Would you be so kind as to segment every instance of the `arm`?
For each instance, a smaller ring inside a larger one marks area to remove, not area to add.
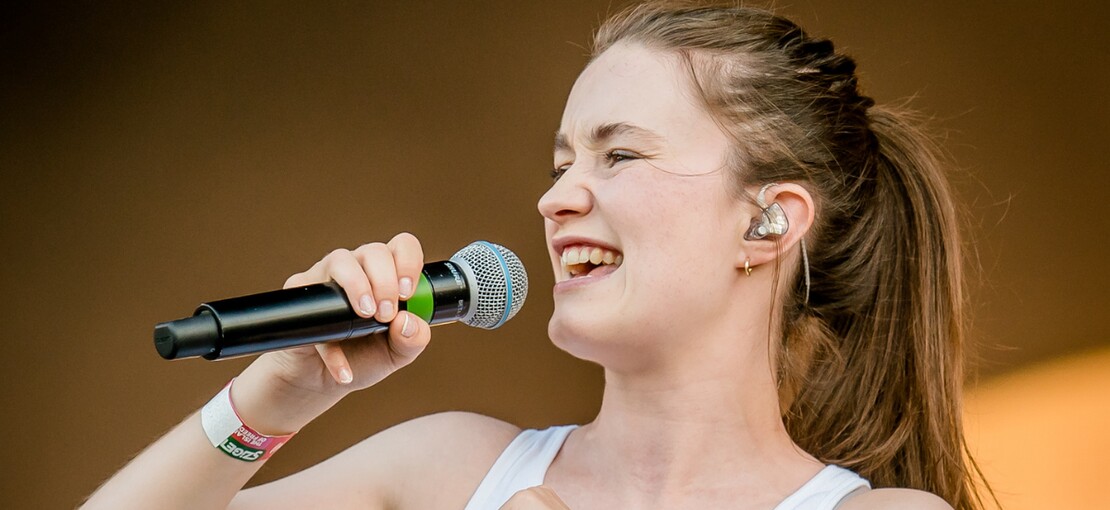
[[[424,262],[420,244],[411,234],[399,234],[388,244],[376,243],[365,245],[354,251],[336,250],[305,272],[289,277],[286,288],[333,280],[342,285],[355,311],[363,316],[390,323],[388,334],[263,354],[237,378],[230,396],[244,422],[265,435],[280,435],[297,431],[352,391],[371,386],[415,359],[430,341],[430,327],[416,315],[397,311],[397,302],[410,296]],[[84,508],[224,508],[259,468],[261,463],[235,460],[212,447],[202,429],[198,414],[194,414],[148,448],[97,491]],[[316,504],[326,506],[333,495],[320,494]],[[371,501],[371,507],[381,507],[380,501]]]
[[[320,494],[327,494],[327,508],[368,508],[367,502],[381,503],[385,508],[412,509],[462,508],[497,457],[519,432],[519,428],[492,418],[471,413],[447,412],[418,418],[383,431],[315,466],[282,479],[240,492],[228,508],[236,510],[262,508],[271,509],[316,508],[321,506]]]
[[[97,491],[83,506],[88,509],[109,508],[224,508],[234,495],[257,471],[263,462],[245,462],[234,459],[213,447],[203,432],[198,412],[193,414],[149,447]],[[300,409],[305,413],[299,417],[291,412],[282,420],[275,416],[270,426],[253,425],[261,432],[273,435],[296,430],[339,400],[338,396],[326,397],[295,392],[276,385],[258,384],[270,378],[268,364],[255,362],[239,377],[233,387],[232,399],[239,406],[242,417],[249,424],[262,423],[265,417],[242,408],[257,407],[271,407],[275,409]],[[275,425],[284,420],[287,425]]]

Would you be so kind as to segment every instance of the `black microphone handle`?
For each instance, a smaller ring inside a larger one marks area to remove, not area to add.
[[[211,360],[248,355],[312,344],[365,336],[388,329],[388,325],[371,318],[363,318],[354,312],[343,290],[335,281],[238,297],[201,304],[192,317],[157,324],[154,331],[154,343],[160,355],[167,360],[199,356]],[[433,325],[456,321],[465,317],[471,306],[471,290],[465,274],[454,261],[431,262],[424,266],[413,296],[397,304],[399,310],[408,310]]]

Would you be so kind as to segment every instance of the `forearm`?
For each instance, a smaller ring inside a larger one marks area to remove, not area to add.
[[[235,495],[259,469],[264,461],[247,462],[231,457],[213,446],[204,432],[199,412],[193,414],[145,450],[93,494],[83,508],[90,509],[109,508],[113,509],[136,508],[225,509]],[[231,398],[243,422],[267,435],[282,435],[298,430],[333,404],[339,397],[292,389],[276,382],[265,364],[255,363],[238,378],[232,388]]]
[[[82,508],[87,509],[115,509],[184,508],[207,509],[226,508],[231,499],[259,469],[261,462],[250,463],[237,460],[212,447],[202,429],[199,413],[195,413],[149,447],[114,476],[94,494]]]

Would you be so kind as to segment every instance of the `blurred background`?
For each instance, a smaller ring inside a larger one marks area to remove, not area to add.
[[[353,247],[407,230],[422,238],[429,260],[443,259],[473,239],[490,239],[513,248],[531,270],[531,297],[518,318],[494,332],[442,327],[423,358],[378,386],[353,396],[309,426],[261,471],[255,482],[269,481],[322,460],[378,430],[419,415],[455,408],[485,413],[525,426],[589,421],[600,400],[601,371],[554,348],[546,339],[551,282],[536,201],[548,186],[552,137],[595,25],[624,2],[581,0],[561,2],[133,2],[8,3],[0,9],[0,185],[2,403],[0,508],[74,507],[136,452],[206,401],[250,360],[165,362],[151,346],[153,324],[189,315],[199,302],[273,289],[336,247]],[[794,1],[776,7],[859,60],[865,91],[883,103],[912,97],[914,106],[928,115],[959,167],[953,177],[969,212],[976,270],[971,284],[976,348],[966,413],[972,446],[1006,508],[1110,508],[1101,477],[1110,448],[1110,341],[1104,319],[1109,271],[1102,237],[1108,228],[1106,144],[1110,141],[1108,8],[1106,2],[887,2],[876,0]]]

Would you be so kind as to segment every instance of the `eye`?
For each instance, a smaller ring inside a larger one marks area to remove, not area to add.
[[[550,171],[550,175],[553,181],[558,181],[561,176],[570,169],[570,165],[564,165],[559,167],[555,168]]]
[[[641,159],[639,155],[630,151],[617,149],[615,150],[610,150],[603,156],[610,166],[612,166],[620,162],[632,160]]]

